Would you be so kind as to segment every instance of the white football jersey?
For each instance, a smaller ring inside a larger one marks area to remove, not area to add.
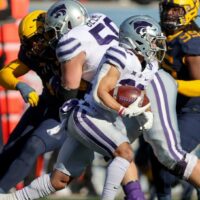
[[[93,78],[100,63],[104,54],[109,47],[118,44],[118,32],[119,32],[118,28],[108,17],[103,14],[96,13],[91,16],[86,25],[78,26],[74,28],[60,39],[57,45],[56,52],[59,62],[63,62],[69,60],[83,51],[86,53],[86,59],[83,70],[82,79],[90,82]]]
[[[143,90],[144,90],[149,83],[153,78],[155,73],[157,72],[159,67],[157,61],[147,64],[144,66],[144,70],[137,56],[131,51],[119,46],[113,46],[108,49],[103,58],[102,63],[104,63],[98,70],[99,73],[95,77],[93,84],[94,84],[93,89],[93,90],[90,94],[85,96],[85,100],[89,103],[95,105],[96,103],[99,104],[100,102],[98,98],[98,96],[96,100],[92,97],[96,96],[96,92],[98,81],[109,69],[107,64],[110,64],[116,67],[120,73],[120,76],[117,85],[129,85],[137,87]]]

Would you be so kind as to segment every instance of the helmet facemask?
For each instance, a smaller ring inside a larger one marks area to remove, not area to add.
[[[185,22],[185,13],[186,15],[185,9],[181,6],[173,4],[165,4],[167,5],[160,4],[160,13],[161,25],[163,29],[166,33],[175,33],[175,32],[180,30],[183,29]]]
[[[35,10],[27,15],[20,23],[19,28],[19,33],[21,44],[26,47],[26,50],[29,55],[36,56],[43,56],[44,53],[48,45],[48,41],[44,36],[44,21],[46,13],[45,11],[41,10]]]
[[[67,33],[73,28],[80,25],[86,24],[86,19],[87,21],[88,16],[87,12],[83,5],[79,2],[74,0],[61,0],[52,5],[52,6],[48,11],[46,16],[45,23],[45,28],[46,36],[49,38],[50,42],[50,47],[55,48],[59,39],[60,38],[65,34]]]
[[[140,28],[139,32],[135,30],[130,34],[134,36],[131,36],[127,31],[127,33],[121,29],[119,35],[120,41],[120,45],[127,49],[131,50],[132,51],[138,55],[142,56],[147,63],[157,60],[158,62],[162,61],[165,55],[166,49],[166,37],[154,27],[146,26],[147,27]],[[125,36],[129,35],[129,37]]]
[[[150,62],[156,60],[161,63],[165,55],[166,49],[166,38],[162,33],[158,35],[154,35],[147,32],[144,37],[146,38],[147,47],[148,46],[150,47],[146,49],[143,48],[143,51],[141,48],[141,53],[144,57],[147,62]]]

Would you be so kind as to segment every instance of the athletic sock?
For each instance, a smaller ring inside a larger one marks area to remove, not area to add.
[[[40,198],[45,197],[52,193],[56,191],[51,184],[50,179],[50,175],[48,174],[46,174],[38,178],[31,182],[31,184],[20,190],[16,191],[16,193],[15,194],[18,200],[31,200]]]
[[[130,162],[125,159],[121,157],[115,157],[108,167],[106,173],[106,177],[104,186],[102,195],[101,200],[114,200],[119,187],[120,187],[121,182],[129,166],[130,166]]]
[[[141,189],[140,183],[137,179],[137,181],[131,181],[125,185],[124,184],[123,189],[124,191],[126,196],[125,200],[145,200],[144,194]]]

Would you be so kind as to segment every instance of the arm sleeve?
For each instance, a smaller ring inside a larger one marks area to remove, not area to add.
[[[64,35],[59,41],[56,48],[56,55],[59,62],[63,62],[67,61],[71,59],[77,55],[82,51],[84,51],[84,50],[79,40],[75,38],[71,37],[68,37],[68,35]]]
[[[178,85],[178,92],[183,95],[190,97],[196,97],[200,96],[200,80],[185,81],[183,80],[176,80]]]
[[[126,52],[125,54],[124,49],[118,46],[114,46],[116,47],[110,47],[105,54],[105,59],[104,63],[110,64],[116,67],[119,71],[121,74],[121,71],[125,68],[126,64]]]
[[[29,71],[29,70],[30,69],[19,60],[17,59],[6,65],[0,70],[0,85],[7,89],[15,89],[16,86],[19,81],[18,77],[19,77],[25,74]]]

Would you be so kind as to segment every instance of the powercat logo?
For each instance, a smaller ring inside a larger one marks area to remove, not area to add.
[[[63,4],[60,5],[56,7],[51,11],[50,16],[53,16],[54,18],[58,18],[62,16],[65,16],[66,14],[67,9],[65,5]]]
[[[147,27],[152,27],[152,24],[145,21],[139,21],[132,23],[134,22],[132,21],[131,21],[130,24],[132,24],[133,23],[134,29],[136,32],[136,33],[141,34],[146,32]]]

